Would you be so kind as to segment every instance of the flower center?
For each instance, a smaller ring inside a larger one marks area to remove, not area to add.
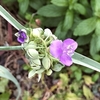
[[[63,51],[64,54],[65,52],[68,56],[72,56],[74,53],[73,47],[70,45],[68,45]]]

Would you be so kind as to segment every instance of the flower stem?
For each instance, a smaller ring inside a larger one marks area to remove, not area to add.
[[[23,46],[0,46],[0,51],[4,51],[13,50],[19,50],[23,49]]]

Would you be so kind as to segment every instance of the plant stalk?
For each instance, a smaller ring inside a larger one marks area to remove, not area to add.
[[[13,50],[19,50],[23,49],[23,46],[0,46],[0,51],[4,51]]]

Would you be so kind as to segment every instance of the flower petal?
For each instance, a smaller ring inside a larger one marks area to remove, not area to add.
[[[18,42],[23,43],[24,43],[24,40],[26,39],[19,37],[17,39]]]
[[[21,30],[19,30],[18,34],[19,34],[17,38],[17,41],[21,43],[24,43],[27,38],[27,36],[25,32]]]
[[[78,45],[77,42],[72,39],[69,38],[63,41],[63,48],[66,48],[67,46],[71,46],[73,50],[77,50],[76,49]]]
[[[65,54],[62,54],[60,58],[61,59],[59,59],[62,64],[67,66],[71,66],[73,62],[72,61],[71,57]]]
[[[51,43],[50,47],[50,51],[51,55],[55,57],[55,58],[59,58],[62,53],[62,46],[63,42],[60,40],[55,40]]]

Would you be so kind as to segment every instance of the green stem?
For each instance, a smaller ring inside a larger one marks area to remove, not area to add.
[[[0,51],[4,51],[13,50],[20,50],[24,48],[25,49],[27,48],[24,46],[19,45],[21,46],[0,46]],[[38,49],[43,48],[45,47],[34,47],[34,49]],[[31,47],[31,46],[26,49],[31,49],[32,48],[33,50],[33,46]]]
[[[47,50],[48,52],[47,46],[44,40],[40,37],[39,38],[43,43],[45,47],[46,51],[45,49],[45,54],[47,57]]]
[[[23,46],[0,46],[0,51],[4,51],[13,50],[19,50],[23,49]]]

